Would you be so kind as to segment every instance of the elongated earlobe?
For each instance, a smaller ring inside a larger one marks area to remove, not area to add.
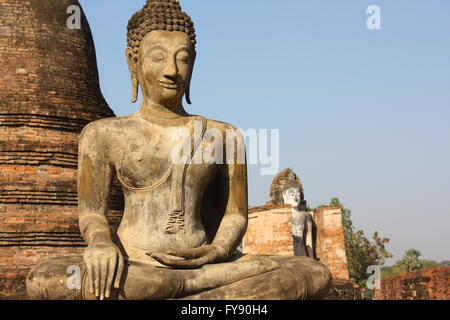
[[[125,52],[126,54],[126,58],[131,77],[132,87],[132,100],[131,98],[132,103],[133,103],[137,102],[138,98],[139,82],[136,72],[136,64],[137,62],[133,53],[133,49],[129,47],[127,47]]]
[[[189,81],[186,91],[186,100],[189,105],[191,105],[192,104],[190,96],[190,88],[191,82]]]
[[[190,94],[191,83],[193,71],[195,63],[196,57],[196,53],[194,53],[194,57],[191,71],[185,95],[187,103],[190,105],[192,104]]]
[[[138,102],[137,101],[138,99],[139,83],[138,79],[136,75],[132,75],[132,103]]]

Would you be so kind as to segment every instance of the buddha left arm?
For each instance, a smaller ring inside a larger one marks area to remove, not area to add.
[[[315,259],[314,255],[313,240],[313,225],[312,218],[308,218],[307,221],[307,226],[306,245],[307,253],[309,258]]]
[[[223,249],[223,257],[219,257],[225,259],[233,254],[236,249],[239,245],[246,231],[248,222],[248,202],[247,179],[247,168],[245,164],[236,164],[232,165],[228,165],[226,176],[229,182],[228,189],[229,194],[226,205],[225,213],[212,245],[216,245]]]

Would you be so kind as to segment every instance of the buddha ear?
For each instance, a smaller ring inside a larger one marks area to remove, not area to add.
[[[195,63],[196,57],[196,52],[194,51],[192,64],[188,81],[188,86],[187,84],[186,92],[185,94],[187,103],[190,105],[192,104],[190,96],[190,91],[192,76]]]
[[[132,85],[132,103],[134,103],[138,100],[139,81],[137,76],[136,67],[137,64],[135,58],[134,59],[133,49],[129,47],[127,47],[126,52],[126,57],[131,77]]]

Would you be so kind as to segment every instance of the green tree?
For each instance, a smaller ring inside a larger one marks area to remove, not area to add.
[[[416,270],[423,268],[423,264],[421,260],[420,261],[421,252],[415,249],[407,249],[405,253],[402,260],[398,261],[396,265],[403,268],[406,272]]]
[[[422,264],[422,269],[426,269],[439,268],[445,267],[445,265],[436,261],[430,260],[421,260]]]
[[[450,261],[446,260],[447,261],[441,261],[441,265],[444,267],[450,267]]]
[[[382,278],[388,276],[393,276],[401,274],[405,272],[404,268],[400,266],[396,265],[392,265],[394,266],[386,266],[382,267],[381,272],[381,274]]]
[[[393,266],[387,266],[382,268],[382,277],[388,276],[399,275],[406,272],[419,269],[426,269],[439,268],[446,267],[444,261],[440,263],[436,261],[430,260],[420,260],[421,253],[415,249],[411,249],[406,251],[404,255],[402,260],[397,261]]]
[[[338,198],[333,198],[330,202],[331,206],[342,206],[342,217],[348,264],[350,278],[363,287],[365,287],[368,276],[367,271],[368,267],[374,265],[384,265],[386,260],[392,257],[392,254],[388,252],[385,246],[390,240],[387,238],[380,237],[378,232],[374,233],[371,241],[365,237],[363,230],[356,230],[351,219],[351,210],[345,208]]]

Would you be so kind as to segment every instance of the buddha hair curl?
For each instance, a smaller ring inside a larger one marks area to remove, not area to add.
[[[134,14],[128,23],[128,27],[127,40],[128,46],[132,51],[132,57],[137,63],[140,44],[145,36],[152,31],[158,30],[167,31],[177,31],[186,33],[189,37],[195,54],[196,37],[194,25],[189,15],[182,11],[180,4],[178,0],[148,0],[143,8]],[[133,86],[132,102],[136,102],[138,94],[138,81],[135,75],[132,80]],[[186,92],[186,100],[191,105],[190,96],[190,91],[189,86]]]

